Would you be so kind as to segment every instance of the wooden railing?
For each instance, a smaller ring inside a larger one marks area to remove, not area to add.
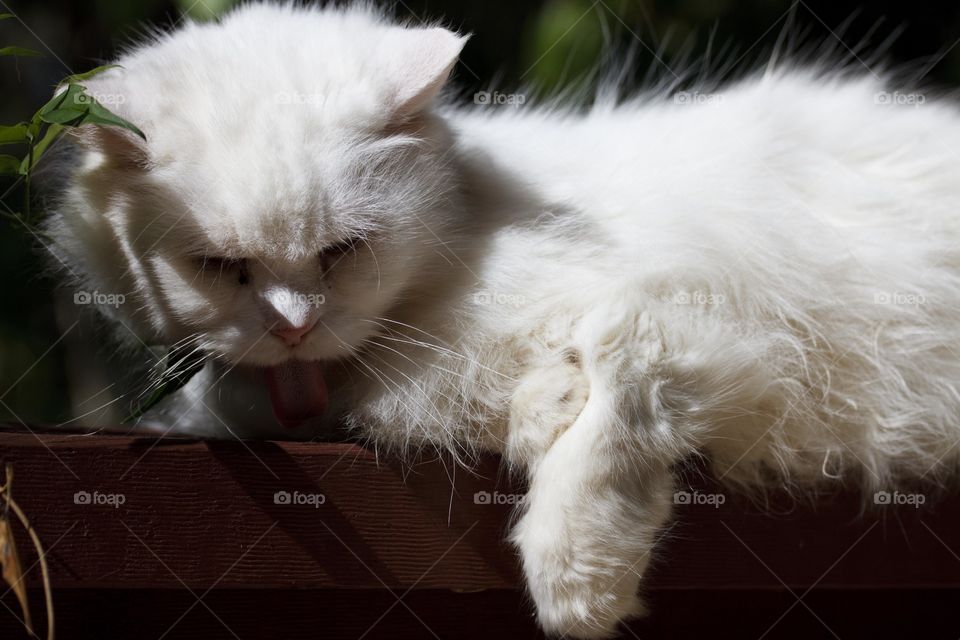
[[[498,628],[510,638],[536,635],[531,608],[521,589],[516,554],[504,541],[513,504],[522,493],[491,456],[469,471],[443,459],[404,464],[349,444],[199,441],[110,435],[48,434],[17,429],[0,432],[0,457],[15,470],[15,496],[47,547],[60,638],[99,637],[113,629],[122,637],[192,637],[359,637],[370,626],[368,637],[492,637]],[[742,610],[803,613],[813,600],[823,599],[818,616],[807,616],[814,637],[826,637],[843,622],[816,624],[834,604],[822,594],[843,590],[891,613],[883,598],[924,608],[924,625],[945,614],[939,598],[960,602],[960,498],[946,496],[920,510],[911,505],[883,506],[863,514],[861,496],[840,493],[823,499],[813,508],[775,496],[771,505],[777,516],[727,493],[696,471],[677,488],[690,494],[723,495],[722,503],[678,504],[676,522],[665,534],[645,583],[655,616],[634,630],[687,628],[694,621],[682,606],[698,602],[702,614],[722,605]],[[0,638],[25,638],[16,621],[17,603],[9,592],[0,608]],[[35,567],[28,574],[35,619],[43,619],[39,574]],[[36,556],[25,541],[20,546],[24,567],[34,567]],[[772,613],[755,622],[760,632],[778,617]],[[704,625],[703,630],[746,621],[727,619]],[[960,636],[960,615],[950,636]]]

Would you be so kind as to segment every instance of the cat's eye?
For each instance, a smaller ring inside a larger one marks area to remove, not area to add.
[[[205,256],[194,257],[194,260],[201,272],[211,274],[217,277],[235,277],[240,285],[244,285],[248,283],[250,278],[246,259],[215,256]]]

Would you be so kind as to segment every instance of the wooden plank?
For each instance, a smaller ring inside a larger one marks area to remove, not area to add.
[[[16,495],[48,545],[54,545],[52,568],[58,586],[99,588],[177,586],[181,581],[192,586],[301,587],[349,586],[354,587],[405,586],[442,587],[463,583],[469,588],[507,587],[516,583],[513,558],[499,548],[507,507],[473,505],[473,492],[492,484],[458,469],[457,492],[450,507],[450,484],[441,464],[418,465],[403,481],[404,469],[397,463],[378,462],[371,453],[350,445],[205,442],[100,436],[34,436],[5,434],[0,437],[2,456],[15,466]],[[276,492],[297,496],[323,496],[323,504],[275,504]],[[96,504],[75,504],[75,494],[85,491]],[[495,462],[480,470],[496,476]]]
[[[216,589],[201,599],[183,589],[63,590],[56,595],[58,640],[99,640],[117,638],[180,640],[242,639],[301,640],[308,637],[329,640],[426,640],[436,638],[456,640],[541,639],[527,600],[517,591],[496,589],[472,593],[457,593],[445,590],[419,589],[407,593],[382,590],[298,590]],[[818,589],[804,595],[802,602],[785,590],[667,590],[650,593],[651,617],[633,622],[621,638],[694,638],[787,639],[920,638],[924,640],[955,640],[960,634],[960,621],[956,614],[960,590],[876,590],[844,591]],[[0,637],[12,640],[26,637],[11,614],[0,606]],[[10,596],[2,601],[13,607]],[[30,594],[38,602],[40,593]]]
[[[51,568],[57,589],[183,588],[350,588],[452,589],[460,591],[516,588],[519,584],[515,552],[502,541],[510,518],[510,504],[477,504],[475,494],[512,497],[524,489],[511,484],[494,457],[482,460],[472,474],[441,459],[405,465],[395,460],[379,460],[370,452],[348,444],[248,442],[214,442],[105,435],[40,435],[0,432],[0,457],[14,465],[16,495],[50,550]],[[646,585],[650,589],[782,589],[784,583],[793,587],[960,587],[960,497],[947,495],[927,511],[903,506],[861,515],[861,500],[857,495],[842,494],[827,498],[815,508],[796,504],[791,512],[774,516],[729,495],[723,505],[679,505],[677,523],[667,532]],[[275,504],[274,494],[280,490],[299,496],[324,495],[323,504]],[[704,493],[720,491],[712,481],[693,474],[694,482],[681,488]],[[104,504],[77,504],[73,496],[83,490]],[[786,504],[781,495],[772,503],[782,510]],[[32,586],[38,584],[36,569],[29,574]],[[122,496],[122,504],[109,504],[111,496]]]

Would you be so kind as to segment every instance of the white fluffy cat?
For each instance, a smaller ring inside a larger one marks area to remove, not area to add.
[[[145,420],[159,428],[213,436],[308,437],[332,421],[344,422],[384,449],[444,448],[465,457],[484,450],[498,452],[530,478],[529,495],[514,533],[541,624],[548,632],[599,638],[642,609],[636,593],[656,534],[670,516],[674,463],[704,453],[725,481],[743,488],[857,480],[869,493],[915,478],[942,480],[955,471],[960,453],[960,115],[953,104],[931,98],[904,106],[876,76],[777,66],[705,98],[685,101],[654,94],[576,108],[458,107],[438,97],[466,39],[439,27],[399,26],[371,9],[250,5],[214,24],[188,25],[122,55],[118,67],[86,82],[91,95],[124,97],[107,103],[146,133],[146,143],[119,129],[88,128],[78,137],[83,157],[49,225],[57,254],[85,278],[84,288],[126,294],[126,305],[104,310],[149,343],[193,345],[211,356],[203,372]]]

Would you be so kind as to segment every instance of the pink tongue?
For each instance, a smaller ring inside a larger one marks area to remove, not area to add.
[[[275,417],[285,428],[296,428],[309,419],[321,416],[325,412],[328,401],[327,389],[319,363],[292,360],[282,365],[266,368],[267,383]]]

